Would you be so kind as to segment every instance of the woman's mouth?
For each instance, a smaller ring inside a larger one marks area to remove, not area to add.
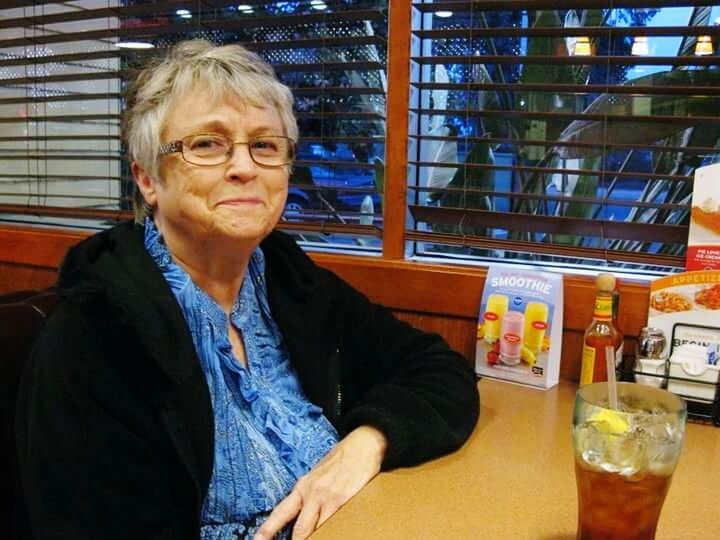
[[[257,197],[237,197],[223,200],[218,203],[218,206],[253,206],[262,204],[262,200]]]

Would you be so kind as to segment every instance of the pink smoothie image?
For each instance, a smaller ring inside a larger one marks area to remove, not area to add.
[[[518,365],[521,361],[521,350],[523,342],[524,322],[524,314],[517,311],[507,311],[504,315],[501,322],[500,353],[500,361],[507,365]]]

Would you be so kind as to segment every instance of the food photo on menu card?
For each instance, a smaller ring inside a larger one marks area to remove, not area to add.
[[[701,270],[720,269],[720,188],[720,164],[714,164],[704,167],[700,167],[696,169],[694,177],[686,261],[686,267],[687,271]]]

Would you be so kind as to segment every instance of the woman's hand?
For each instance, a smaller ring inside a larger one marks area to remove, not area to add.
[[[379,472],[387,443],[385,436],[378,430],[369,426],[361,426],[350,433],[333,448],[311,471],[299,479],[291,493],[277,505],[255,536],[253,540],[270,540],[287,524],[297,517],[292,533],[292,540],[304,540],[359,491]]]

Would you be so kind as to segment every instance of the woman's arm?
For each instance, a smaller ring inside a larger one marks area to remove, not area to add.
[[[398,320],[386,308],[370,303],[367,298],[330,272],[319,269],[320,295],[333,301],[320,303],[329,307],[328,320],[339,321],[342,329],[341,351],[344,404],[341,430],[344,437],[333,451],[297,483],[291,494],[278,505],[258,533],[255,540],[268,540],[294,519],[293,540],[303,540],[365,486],[380,470],[415,464],[457,449],[469,436],[478,419],[479,401],[474,374],[465,360],[449,348],[439,336],[421,332]]]
[[[387,437],[387,448],[382,465],[383,469],[416,464],[453,451],[461,446],[475,427],[479,413],[479,397],[474,373],[466,360],[437,335],[423,332],[398,319],[385,307],[372,303],[362,294],[328,271],[325,280],[334,287],[339,300],[340,311],[337,315],[343,322],[343,354],[346,359],[346,377],[351,387],[346,390],[350,408],[343,411],[342,428],[347,433],[361,425],[373,425]]]

